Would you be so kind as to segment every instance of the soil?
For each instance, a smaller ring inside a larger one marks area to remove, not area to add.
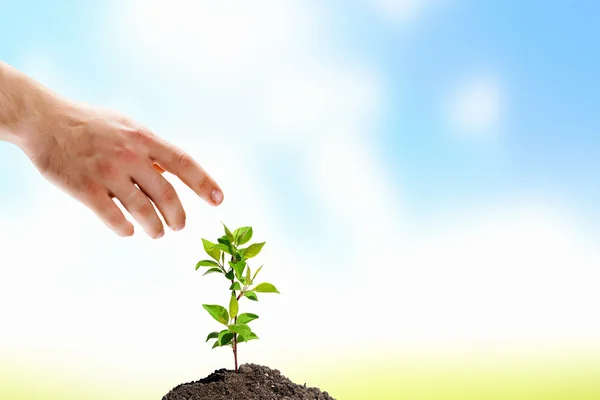
[[[318,389],[295,384],[277,370],[273,370],[267,367],[254,364],[244,364],[239,367],[238,374],[231,370],[223,369],[217,370],[204,379],[180,385],[171,390],[162,400],[297,400],[335,400],[326,392],[322,392]]]

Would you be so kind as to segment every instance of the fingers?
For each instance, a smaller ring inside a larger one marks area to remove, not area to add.
[[[128,221],[121,210],[108,195],[106,194],[97,195],[93,197],[89,197],[84,203],[112,230],[118,235],[122,237],[132,236],[134,233],[134,228],[131,222]]]
[[[123,182],[112,190],[113,195],[120,201],[127,210],[142,227],[149,236],[156,239],[160,238],[164,235],[164,231],[162,222],[158,216],[155,209],[150,200],[133,182]]]
[[[169,227],[176,231],[183,229],[185,225],[186,215],[180,200],[175,190],[171,184],[155,170],[150,168],[146,168],[134,174],[133,179],[144,193],[149,197],[159,210]]]
[[[173,145],[166,142],[159,138],[157,138],[154,145],[150,149],[150,156],[159,163],[161,167],[177,176],[183,182],[188,186],[199,196],[211,205],[218,205],[222,203],[223,199],[223,193],[219,186],[208,174],[192,157],[182,150]]]

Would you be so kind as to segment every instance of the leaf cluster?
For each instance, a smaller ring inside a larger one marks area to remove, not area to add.
[[[202,275],[213,274],[219,274],[225,277],[229,285],[230,297],[228,307],[210,304],[203,304],[203,308],[218,322],[226,327],[220,331],[211,332],[207,337],[206,342],[214,338],[213,348],[227,346],[234,347],[238,343],[258,339],[257,335],[253,332],[248,324],[252,321],[259,318],[257,314],[247,313],[239,313],[239,302],[244,297],[253,301],[258,301],[257,293],[279,293],[275,286],[269,282],[254,283],[263,266],[259,267],[253,274],[248,260],[258,255],[266,243],[264,242],[247,245],[253,235],[252,227],[243,227],[230,231],[227,226],[223,224],[225,234],[214,243],[206,239],[202,239],[204,251],[212,258],[199,261],[196,265],[196,270],[205,267],[209,268]]]

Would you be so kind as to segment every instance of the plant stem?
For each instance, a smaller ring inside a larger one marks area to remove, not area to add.
[[[235,369],[236,374],[238,371],[238,367],[237,348],[237,335],[235,332],[234,335],[233,342],[234,340],[233,349],[234,357]],[[234,323],[237,323],[237,316],[234,321]]]
[[[238,367],[237,346],[237,333],[234,333],[233,344],[234,361],[235,369],[236,374],[238,371]],[[235,297],[237,295],[237,299],[239,301],[243,293],[243,290],[240,291],[239,295],[235,294],[237,293],[234,289],[233,293]],[[231,260],[233,263],[237,262],[235,255],[236,254],[232,254]],[[234,324],[237,324],[237,315],[234,319]],[[232,285],[234,284],[234,279],[231,279]],[[237,251],[237,248],[235,248],[235,251]]]
[[[238,370],[238,366],[237,349],[237,333],[234,333],[233,344],[234,361],[235,367],[235,371],[237,374]],[[242,291],[240,291],[240,295],[236,297],[238,301],[240,297],[241,297]],[[234,324],[237,324],[237,315],[234,319]],[[234,290],[233,292],[235,297],[236,295],[236,291]],[[234,279],[231,280],[233,286],[234,282]]]

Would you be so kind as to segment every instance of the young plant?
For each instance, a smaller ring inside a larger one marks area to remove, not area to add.
[[[263,266],[259,267],[253,274],[247,261],[259,254],[266,242],[252,244],[246,247],[241,247],[248,243],[252,237],[253,231],[251,227],[241,227],[232,232],[223,223],[225,234],[214,243],[202,238],[204,250],[213,259],[201,260],[196,265],[196,270],[202,267],[209,267],[203,275],[215,273],[222,275],[227,279],[231,293],[228,307],[217,305],[203,304],[204,309],[217,321],[226,327],[219,332],[213,332],[209,334],[206,340],[216,339],[212,348],[230,346],[233,350],[235,371],[238,372],[238,352],[237,347],[239,343],[257,339],[259,338],[250,328],[249,323],[259,317],[255,314],[249,313],[239,313],[239,302],[244,297],[252,301],[258,301],[257,293],[280,293],[273,284],[266,282],[255,284],[255,279]],[[226,258],[229,259],[225,265]]]

